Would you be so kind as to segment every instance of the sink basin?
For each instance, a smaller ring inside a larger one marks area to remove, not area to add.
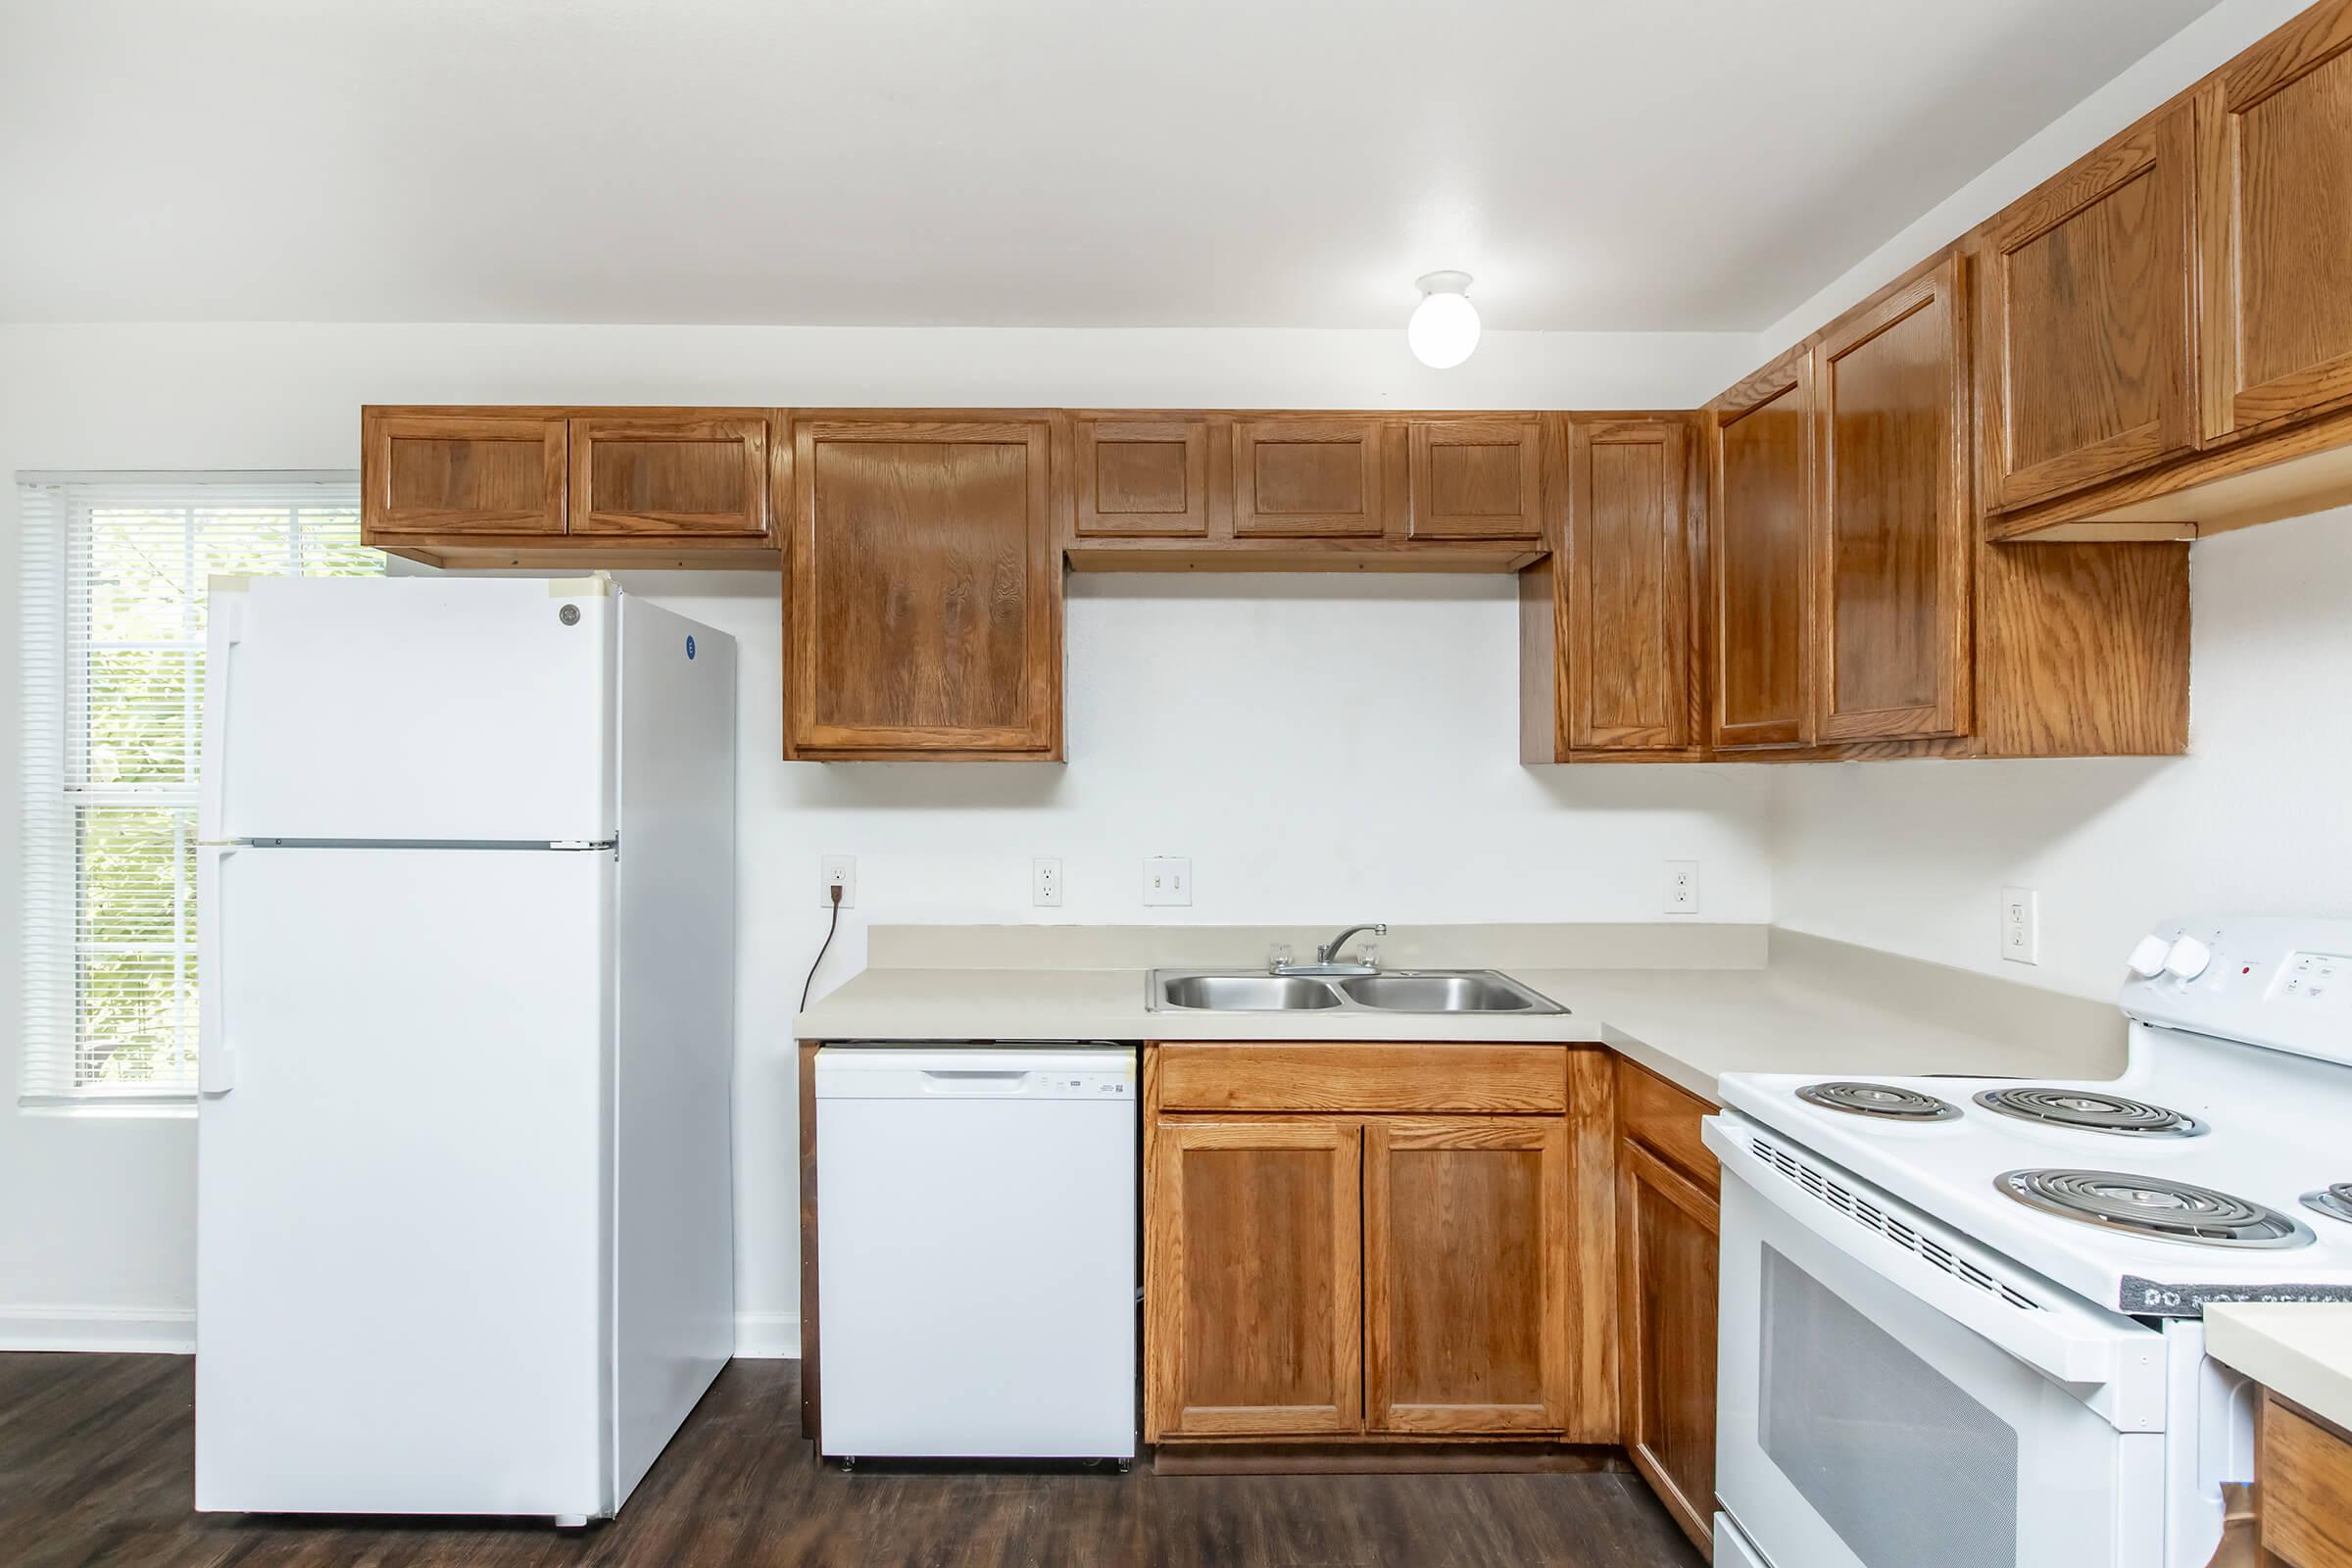
[[[1148,976],[1147,1010],[1200,1010],[1238,1012],[1339,1009],[1364,1012],[1561,1014],[1569,1010],[1496,970],[1397,971],[1347,977],[1276,976],[1261,972],[1178,971],[1154,970]]]
[[[1153,990],[1155,998],[1171,1007],[1203,1010],[1236,1011],[1306,1010],[1342,1006],[1342,998],[1325,982],[1313,979],[1279,977],[1261,974],[1195,974],[1169,978]]]
[[[1493,973],[1414,973],[1373,975],[1337,981],[1334,985],[1348,999],[1364,1006],[1406,1012],[1528,1012],[1552,1010],[1546,1000],[1501,975]]]

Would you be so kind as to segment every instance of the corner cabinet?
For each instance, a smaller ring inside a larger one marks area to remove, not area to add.
[[[842,412],[799,414],[792,419],[784,547],[785,757],[808,760],[1060,760],[1062,572],[1052,479],[1053,418],[1042,413],[921,415]]]
[[[1379,1446],[1442,1441],[1550,1446],[1616,1440],[1612,1323],[1616,1298],[1609,1154],[1613,1086],[1604,1050],[1557,1046],[1219,1043],[1150,1046],[1144,1062],[1146,1440],[1161,1446],[1161,1464],[1217,1449],[1232,1463],[1241,1446],[1341,1445],[1362,1458]]]
[[[1564,498],[1553,555],[1520,573],[1522,761],[1690,760],[1704,756],[1698,629],[1704,516],[1692,456],[1698,421],[1692,415],[1580,416],[1558,418],[1553,439]]]
[[[1812,383],[1813,353],[1809,345],[1790,351],[1713,402],[1706,435],[1713,522],[1710,594],[1713,665],[1711,738],[1716,751],[1732,752],[1792,748],[1813,741],[1815,659],[1812,616],[1814,539],[1812,497],[1815,441]]]
[[[1702,1551],[1709,1550],[1714,1500],[1719,1174],[1698,1137],[1698,1124],[1714,1107],[1625,1060],[1617,1063],[1620,1129],[1617,1199],[1622,1438],[1631,1458],[1681,1528]]]

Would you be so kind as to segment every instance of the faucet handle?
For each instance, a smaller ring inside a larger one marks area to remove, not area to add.
[[[1269,945],[1267,952],[1267,965],[1269,972],[1275,972],[1292,965],[1294,960],[1294,950],[1290,943],[1274,943]]]

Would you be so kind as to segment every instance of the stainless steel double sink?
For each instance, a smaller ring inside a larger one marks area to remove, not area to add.
[[[1150,1011],[1196,1010],[1229,1012],[1347,1010],[1395,1013],[1453,1013],[1562,1014],[1570,1010],[1496,970],[1401,970],[1339,976],[1279,975],[1268,972],[1154,969],[1148,975],[1147,1007]]]

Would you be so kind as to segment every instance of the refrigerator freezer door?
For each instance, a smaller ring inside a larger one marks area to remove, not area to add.
[[[735,649],[732,639],[635,597],[620,600],[620,854],[617,889],[613,1370],[615,1506],[624,1501],[732,1353],[734,1296],[731,1112],[734,1005],[734,770]]]
[[[253,578],[217,580],[208,654],[202,834],[206,838],[481,841],[602,841],[614,831],[609,717],[614,599],[598,586],[537,580]]]
[[[206,919],[218,926],[202,1051],[236,1050],[235,1081],[199,1102],[195,1506],[207,1510],[565,1514],[608,1513],[603,1263],[611,855],[594,852],[269,848],[215,853]]]

